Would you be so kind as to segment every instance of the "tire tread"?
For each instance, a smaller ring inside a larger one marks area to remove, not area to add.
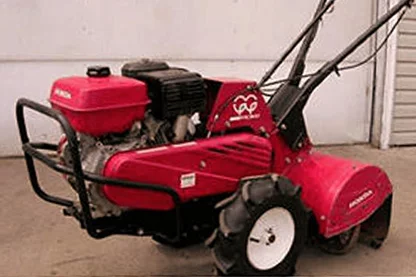
[[[300,188],[293,186],[289,180],[283,180],[270,175],[266,175],[251,181],[245,180],[237,197],[220,212],[218,230],[211,246],[215,264],[217,271],[223,275],[229,275],[233,276],[240,275],[250,275],[265,276],[269,275],[280,276],[286,276],[293,275],[295,270],[295,264],[299,253],[306,239],[307,218],[308,214],[300,198],[301,192]],[[245,255],[245,246],[248,234],[251,229],[253,222],[264,212],[274,206],[278,206],[281,201],[288,209],[292,209],[291,213],[296,215],[300,218],[294,218],[297,237],[291,250],[288,255],[280,264],[268,271],[261,271],[257,270],[250,265]],[[236,228],[238,220],[245,223],[243,230]],[[244,210],[240,205],[244,204]]]

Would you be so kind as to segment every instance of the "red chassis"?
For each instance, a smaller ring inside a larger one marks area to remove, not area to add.
[[[166,184],[176,190],[182,201],[186,202],[196,198],[236,191],[240,179],[247,176],[275,173],[288,177],[294,184],[302,186],[302,200],[312,211],[319,226],[319,233],[326,237],[337,235],[365,221],[375,212],[392,193],[392,186],[386,174],[379,168],[358,162],[325,155],[313,150],[311,143],[306,143],[297,151],[291,150],[279,135],[279,131],[275,128],[268,108],[261,93],[253,89],[240,94],[248,86],[254,86],[253,82],[249,81],[224,79],[210,79],[219,87],[218,91],[209,91],[216,99],[209,117],[208,130],[214,133],[231,129],[248,128],[252,133],[233,134],[147,149],[122,152],[115,154],[106,164],[103,175],[107,177],[124,179],[149,183]],[[166,210],[172,209],[174,204],[168,195],[154,192],[106,186],[104,190],[106,197],[118,205],[132,208]]]

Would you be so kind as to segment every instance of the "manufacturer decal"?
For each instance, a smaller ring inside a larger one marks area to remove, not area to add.
[[[368,190],[363,193],[358,197],[349,203],[349,209],[351,209],[360,204],[370,197],[370,196],[374,194],[374,193],[371,189],[369,190]]]
[[[67,99],[71,99],[72,97],[71,93],[67,91],[59,89],[60,88],[56,88],[54,91],[54,94],[60,97]]]
[[[255,114],[256,111],[258,107],[258,99],[256,95],[254,94],[250,94],[246,96],[244,95],[240,95],[234,99],[232,107],[233,107],[233,109],[237,115],[230,118],[230,121],[237,121],[246,119],[256,119],[260,117],[260,114]]]
[[[185,174],[181,175],[180,180],[180,187],[183,188],[187,188],[192,187],[196,185],[196,175],[195,173],[191,173],[189,174]]]

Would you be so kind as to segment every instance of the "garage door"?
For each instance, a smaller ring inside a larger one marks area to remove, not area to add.
[[[396,79],[396,85],[394,107],[392,133],[390,143],[392,145],[411,145],[416,144],[416,9],[412,9],[405,17],[399,27],[397,62]]]

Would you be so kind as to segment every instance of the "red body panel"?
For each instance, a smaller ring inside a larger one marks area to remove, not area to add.
[[[287,166],[283,173],[295,183],[302,186],[302,199],[307,206],[311,208],[318,222],[320,233],[326,237],[331,237],[349,229],[367,219],[384,201],[392,192],[392,186],[386,174],[380,169],[374,166],[340,158],[322,154],[317,152],[303,151],[292,163]]]
[[[167,146],[126,152],[116,153],[106,164],[103,174],[108,177],[125,179],[140,182],[166,185],[176,190],[183,202],[206,196],[232,192],[236,190],[238,182],[242,177],[270,172],[272,161],[272,151],[270,143],[267,139],[249,134],[238,134]],[[165,210],[174,208],[170,196],[165,194],[134,189],[128,189],[109,186],[104,186],[103,190],[108,199],[121,206],[144,209]]]
[[[317,220],[320,233],[326,237],[334,236],[366,220],[383,202],[392,192],[391,184],[385,173],[377,167],[313,152],[309,140],[305,141],[302,148],[297,151],[292,151],[279,135],[266,104],[260,92],[256,91],[246,91],[239,98],[239,93],[254,82],[223,79],[211,79],[220,85],[208,121],[208,129],[213,132],[220,132],[235,128],[248,127],[253,130],[254,134],[227,135],[186,143],[114,154],[106,164],[103,174],[110,177],[169,186],[176,190],[183,202],[196,198],[235,191],[240,178],[273,172],[284,175],[302,187],[302,200],[311,209]],[[105,186],[104,193],[113,202],[121,206],[143,209],[166,210],[173,208],[173,203],[169,196],[154,192]],[[267,139],[258,135],[263,134]]]
[[[94,136],[100,136],[112,132],[123,132],[130,128],[134,121],[143,119],[146,107],[150,102],[147,93],[147,88],[145,83],[128,78],[114,76],[96,78],[88,77],[72,77],[59,79],[53,84],[50,96],[50,101],[53,107],[61,111],[66,117],[72,126],[76,131]]]
[[[208,120],[207,129],[212,132],[217,132],[244,127],[250,127],[255,133],[264,132],[271,132],[274,126],[270,112],[260,91],[256,90],[249,91],[245,91],[247,87],[253,87],[256,83],[252,81],[241,80],[237,79],[212,78],[208,80],[217,82],[220,84],[220,88],[218,92],[210,114]]]

